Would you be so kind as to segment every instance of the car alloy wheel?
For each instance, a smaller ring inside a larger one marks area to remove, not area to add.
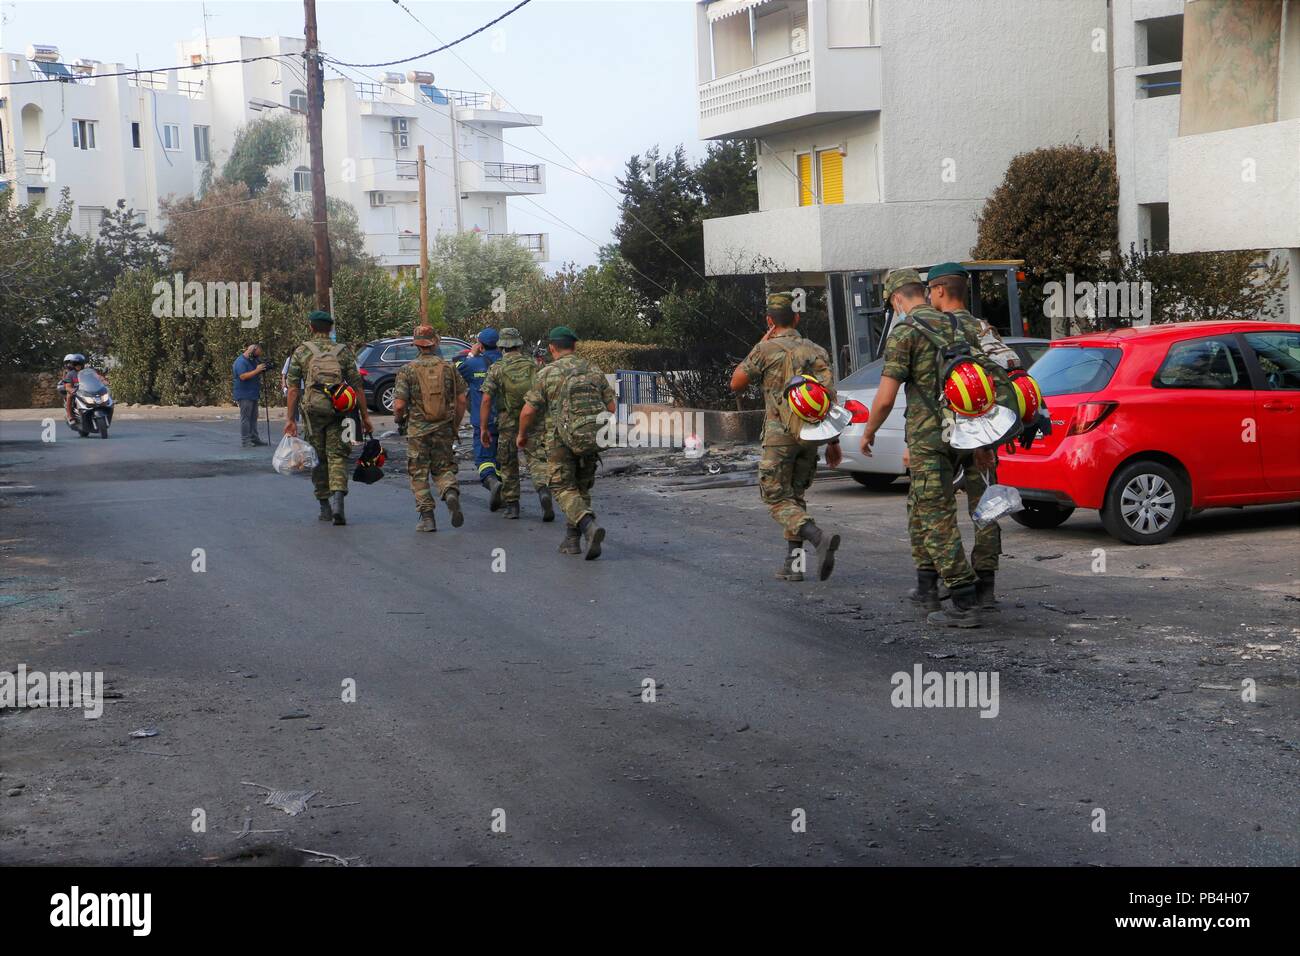
[[[379,403],[385,413],[392,413],[393,404],[395,397],[395,383],[389,383],[382,388],[379,394]]]
[[[1177,506],[1175,490],[1161,475],[1145,473],[1134,476],[1124,487],[1120,495],[1119,511],[1126,525],[1136,533],[1144,535],[1158,534],[1169,526],[1175,515]]]

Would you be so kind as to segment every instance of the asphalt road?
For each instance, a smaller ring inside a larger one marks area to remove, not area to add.
[[[1050,533],[1008,528],[998,624],[976,632],[937,632],[922,625],[899,597],[911,583],[900,492],[872,495],[846,480],[818,482],[812,494],[816,516],[847,535],[832,581],[791,586],[773,580],[778,534],[751,487],[695,491],[642,476],[599,481],[596,504],[609,533],[604,556],[594,563],[556,554],[560,524],[543,525],[526,490],[523,521],[490,515],[482,489],[465,482],[466,525],[417,535],[412,500],[401,472],[349,494],[347,528],[319,523],[307,479],[273,474],[267,450],[240,452],[234,421],[122,421],[109,439],[41,441],[38,422],[0,422],[0,669],[103,671],[111,694],[98,721],[59,709],[0,710],[0,862],[122,864],[305,859],[303,848],[367,864],[1295,864],[1300,861],[1297,748],[1300,704],[1296,507],[1203,515],[1167,547],[1120,546],[1085,515]],[[925,670],[997,673],[999,709],[893,707],[891,675]],[[297,817],[264,805],[261,789],[319,791]],[[1257,701],[1239,700],[1242,679],[1256,682]],[[1096,548],[1106,549],[1107,571],[1095,572]]]

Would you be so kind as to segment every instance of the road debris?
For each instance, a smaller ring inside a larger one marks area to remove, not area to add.
[[[129,733],[129,737],[134,738],[148,738],[157,736],[159,732],[158,730],[151,728],[142,728]]]
[[[252,781],[241,781],[241,785],[252,786],[267,791],[265,805],[271,806],[281,810],[291,816],[297,815],[305,810],[309,801],[321,792],[317,790],[296,790],[288,791],[275,789]]]

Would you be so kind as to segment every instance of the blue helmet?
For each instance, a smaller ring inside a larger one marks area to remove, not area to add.
[[[478,333],[477,338],[480,343],[486,348],[495,348],[499,340],[499,334],[497,330],[489,327],[484,329]]]

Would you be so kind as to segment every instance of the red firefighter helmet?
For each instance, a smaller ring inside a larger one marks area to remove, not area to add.
[[[808,423],[816,423],[822,421],[830,410],[833,404],[825,387],[815,379],[806,375],[799,375],[791,379],[786,386],[787,401],[797,417]]]
[[[351,384],[341,383],[327,388],[326,391],[335,410],[341,414],[348,414],[357,408],[357,395]]]
[[[944,393],[951,408],[958,414],[974,417],[986,413],[995,403],[995,388],[984,369],[977,362],[966,360],[955,363],[948,373],[944,386]]]
[[[1041,390],[1037,382],[1025,370],[1016,370],[1008,374],[1016,396],[1018,410],[1022,420],[1027,422],[1035,418],[1043,403]]]

